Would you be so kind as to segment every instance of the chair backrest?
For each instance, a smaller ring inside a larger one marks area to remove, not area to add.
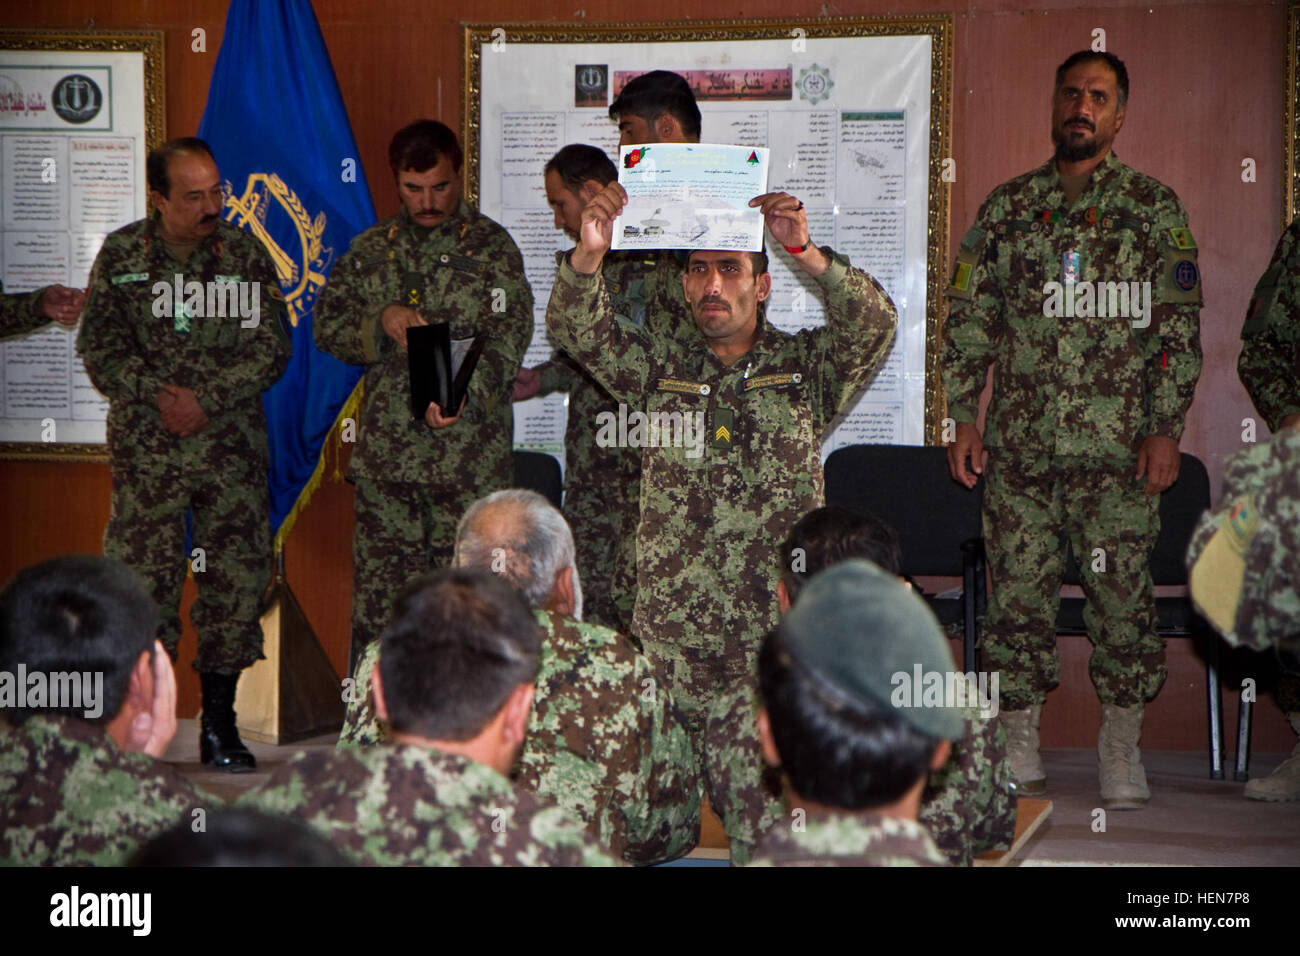
[[[877,445],[854,445],[838,449],[829,456],[825,466],[827,503],[870,513],[890,525],[899,533],[904,575],[961,575],[963,570],[961,543],[981,536],[982,481],[971,491],[951,479],[945,447]]]
[[[560,465],[554,457],[544,453],[514,450],[513,454],[514,486],[532,490],[547,498],[557,509],[561,508],[563,483]]]
[[[1160,532],[1150,559],[1153,582],[1157,585],[1184,585],[1188,582],[1185,558],[1187,547],[1199,517],[1210,505],[1210,484],[1205,466],[1199,459],[1189,453],[1182,453],[1179,475],[1174,484],[1162,494],[1159,507],[1160,521]],[[1078,564],[1071,548],[1067,548],[1068,553],[1064,583],[1076,585],[1080,583]]]

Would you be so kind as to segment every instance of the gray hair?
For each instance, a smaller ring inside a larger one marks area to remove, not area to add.
[[[553,590],[556,576],[566,567],[574,568],[576,618],[581,618],[581,595],[572,533],[564,517],[545,497],[531,490],[513,488],[496,492],[474,502],[466,511],[458,524],[454,563],[460,567],[488,570],[501,575],[532,609],[542,608]],[[505,505],[506,519],[483,528],[482,514],[496,505]]]

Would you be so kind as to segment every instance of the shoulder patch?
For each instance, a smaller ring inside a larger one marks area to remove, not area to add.
[[[1169,257],[1162,284],[1161,302],[1168,304],[1200,304],[1200,275],[1194,251],[1185,251]]]

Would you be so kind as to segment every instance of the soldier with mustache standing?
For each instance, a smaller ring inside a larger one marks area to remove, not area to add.
[[[403,209],[357,236],[334,270],[317,305],[314,332],[318,348],[346,362],[365,366],[364,392],[355,451],[347,475],[355,486],[354,576],[352,626],[352,661],[386,626],[393,595],[415,574],[450,563],[458,519],[473,500],[513,484],[511,390],[533,331],[532,298],[519,250],[505,229],[470,206],[461,196],[462,149],[453,131],[437,121],[419,120],[396,132],[389,146],[389,160]],[[453,341],[482,336],[485,343],[461,409],[443,409],[431,402],[422,419],[412,420],[406,337],[408,327],[448,322]]]
[[[1010,763],[1022,793],[1043,792],[1047,779],[1038,752],[1038,722],[1045,695],[1059,680],[1054,624],[1068,540],[1079,563],[1087,605],[1084,616],[1094,648],[1089,670],[1102,704],[1099,763],[1103,807],[1117,809],[1145,807],[1149,794],[1138,748],[1144,703],[1156,695],[1166,675],[1163,640],[1158,636],[1149,556],[1159,531],[1158,496],[1178,478],[1180,438],[1201,366],[1199,339],[1200,277],[1186,214],[1173,190],[1121,163],[1110,148],[1125,119],[1129,77],[1122,61],[1110,53],[1082,51],[1069,57],[1056,71],[1052,127],[1055,156],[1042,166],[993,190],[963,240],[947,293],[951,306],[942,344],[943,380],[957,433],[947,452],[952,477],[969,487],[986,477],[983,524],[992,581],[983,664],[1001,672],[1001,716],[1007,729]],[[1146,308],[1100,308],[1100,299],[1074,297],[1075,291],[1118,290],[1120,282],[1146,303]],[[983,436],[974,424],[989,364],[996,380]],[[1053,291],[1072,303],[1063,315],[1051,306]]]
[[[147,582],[160,610],[158,637],[175,660],[181,633],[179,606],[186,573],[186,514],[194,518],[190,556],[199,594],[189,613],[199,638],[195,666],[202,683],[201,761],[232,773],[255,770],[254,758],[238,737],[233,706],[239,673],[262,657],[261,600],[271,569],[267,435],[261,395],[285,372],[291,351],[285,304],[271,258],[256,237],[221,220],[224,195],[218,167],[205,141],[191,137],[171,141],[148,154],[147,174],[154,213],[107,236],[92,269],[78,348],[93,385],[111,402],[106,432],[113,483],[111,513],[104,539],[104,554],[129,566]],[[209,291],[218,282],[248,283],[258,289],[259,315],[212,314],[206,299],[158,293],[194,281]]]

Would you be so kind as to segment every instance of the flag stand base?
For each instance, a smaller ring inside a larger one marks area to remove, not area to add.
[[[277,745],[341,730],[345,712],[341,682],[283,575],[283,567],[281,562],[268,595],[268,608],[261,619],[266,657],[244,671],[238,684],[235,705],[239,732],[246,738],[262,743]]]

